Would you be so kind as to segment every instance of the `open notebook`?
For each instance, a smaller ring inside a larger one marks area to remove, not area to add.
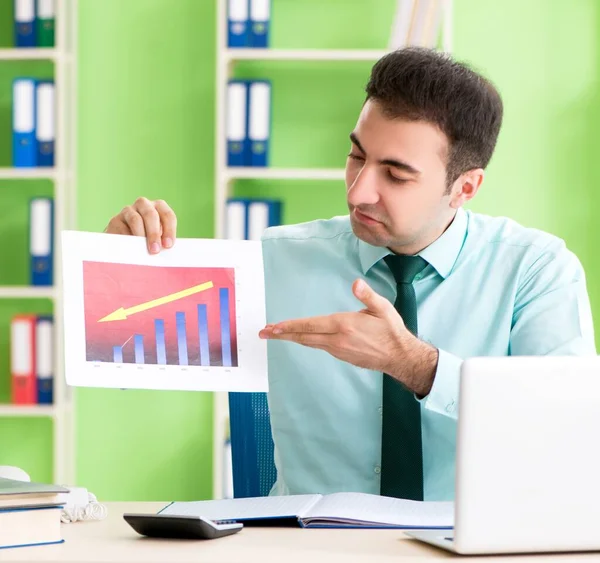
[[[276,496],[191,502],[173,502],[161,510],[161,514],[200,516],[212,520],[233,520],[249,524],[256,523],[282,525],[290,521],[299,523],[303,527],[361,527],[384,528],[453,528],[454,506],[452,502],[413,501],[360,493],[335,493],[327,495],[304,495]]]

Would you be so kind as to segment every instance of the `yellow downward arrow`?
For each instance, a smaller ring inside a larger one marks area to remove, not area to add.
[[[210,281],[169,295],[135,306],[126,309],[121,307],[98,321],[98,322],[102,322],[124,320],[130,315],[144,311],[188,296],[214,287],[212,281]]]

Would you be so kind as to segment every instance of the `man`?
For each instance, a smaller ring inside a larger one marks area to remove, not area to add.
[[[349,216],[269,229],[263,239],[268,324],[259,334],[269,341],[270,408],[278,475],[274,494],[324,493],[354,491],[426,500],[453,499],[456,419],[461,360],[469,356],[596,354],[591,315],[582,266],[560,239],[536,230],[525,228],[508,219],[488,217],[462,210],[479,190],[501,126],[503,102],[488,80],[442,54],[412,47],[386,55],[374,67],[366,89],[367,98],[351,136],[351,148],[345,171]],[[150,253],[173,246],[177,220],[166,202],[140,199],[111,220],[105,232],[146,236]]]

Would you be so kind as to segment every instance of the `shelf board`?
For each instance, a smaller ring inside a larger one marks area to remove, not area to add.
[[[258,167],[229,167],[226,172],[226,176],[228,180],[239,179],[254,179],[277,180],[344,180],[345,176],[345,169],[296,169],[280,168]]]
[[[0,179],[10,180],[19,179],[23,179],[27,180],[32,179],[54,179],[56,175],[55,169],[50,167],[31,167],[23,168],[9,167],[1,168],[0,166]]]
[[[333,50],[327,49],[323,50],[319,49],[293,49],[245,48],[234,48],[225,50],[225,57],[227,61],[246,60],[318,61],[376,61],[388,52],[384,50],[365,50],[343,49]]]
[[[7,48],[5,49],[0,49],[0,60],[55,60],[58,55],[58,50],[51,48]]]
[[[56,292],[54,286],[0,286],[0,299],[5,298],[47,298],[51,299],[55,297]]]
[[[54,417],[57,411],[55,405],[22,405],[0,404],[0,417],[11,417],[15,416],[22,417]]]

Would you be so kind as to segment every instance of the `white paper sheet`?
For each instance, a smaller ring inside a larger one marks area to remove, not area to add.
[[[63,299],[65,342],[65,367],[67,384],[74,386],[212,391],[268,391],[266,341],[258,338],[258,331],[265,326],[264,276],[261,243],[256,241],[178,239],[173,247],[153,256],[148,253],[145,238],[139,237],[70,231],[64,231],[62,235]]]

